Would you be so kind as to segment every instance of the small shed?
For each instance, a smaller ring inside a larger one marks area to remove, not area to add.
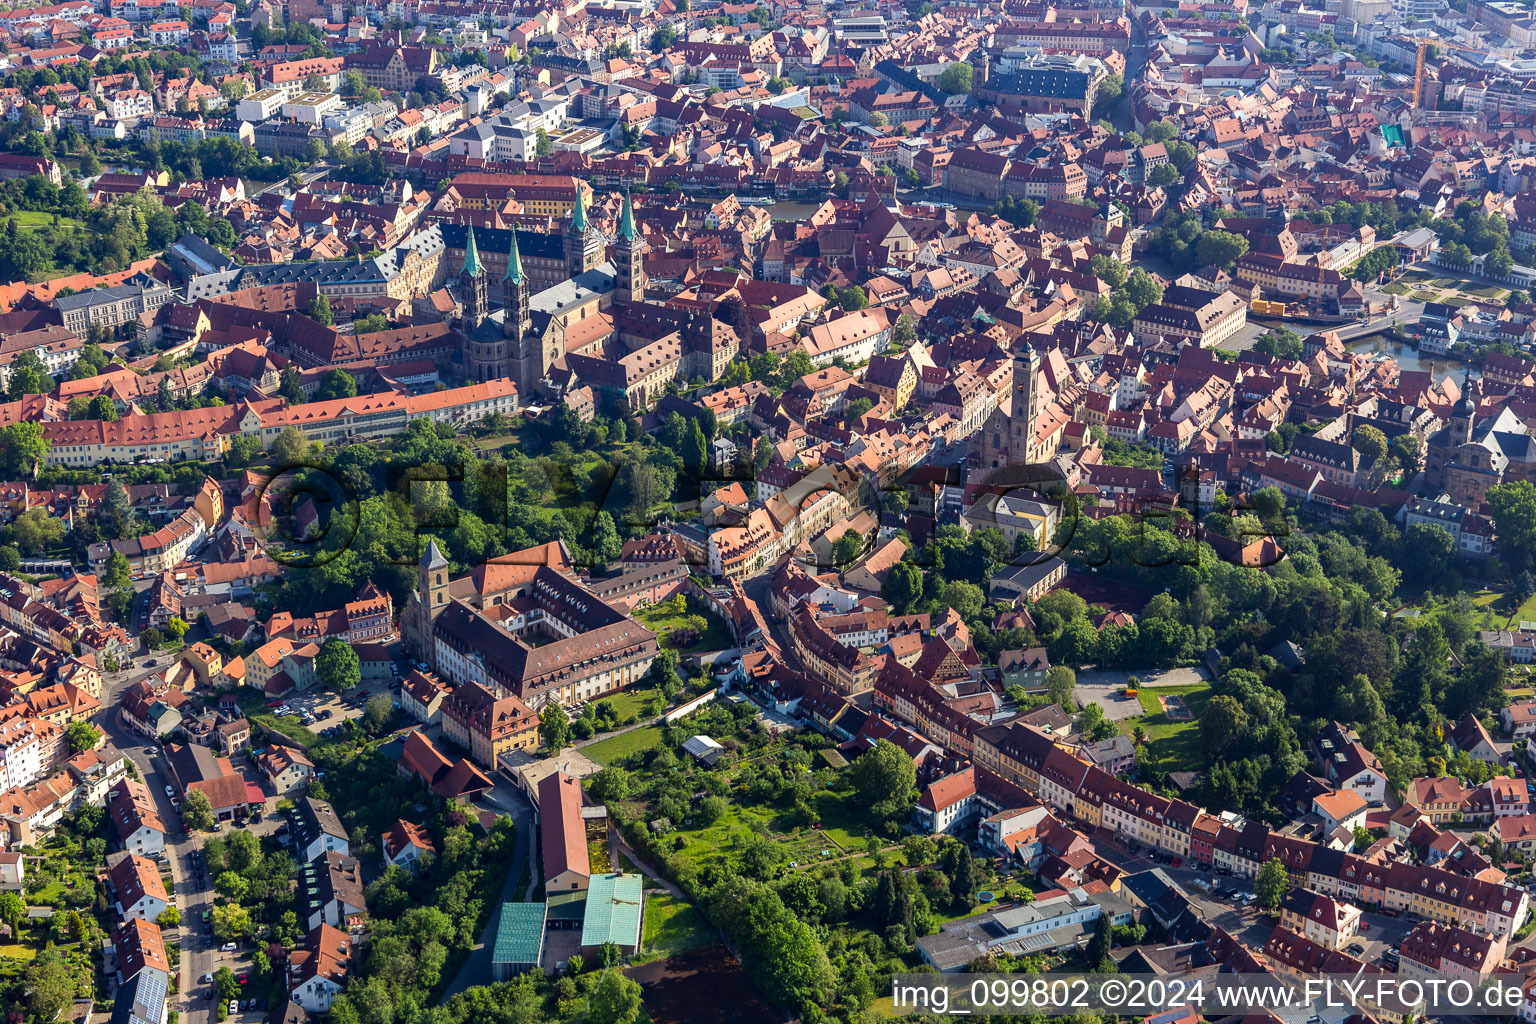
[[[543,951],[546,911],[545,903],[529,903],[507,902],[502,905],[491,963],[492,982],[507,981],[521,973],[539,968]]]
[[[696,758],[700,762],[706,765],[713,765],[724,752],[724,748],[710,737],[703,735],[695,735],[687,740],[683,746],[685,751]]]

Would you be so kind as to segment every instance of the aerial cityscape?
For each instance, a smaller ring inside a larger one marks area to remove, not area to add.
[[[70,0],[0,9],[0,1014],[4,1024],[864,1024],[971,1014],[1095,1024],[1399,1024],[1536,1019],[1536,4],[1506,0],[763,0],[389,0]]]

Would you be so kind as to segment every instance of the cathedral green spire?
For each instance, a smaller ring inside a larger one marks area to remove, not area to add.
[[[511,240],[508,263],[508,270],[503,280],[516,284],[521,283],[526,279],[520,257],[516,236],[515,228],[511,233]]]
[[[588,231],[588,222],[586,214],[585,199],[580,184],[576,184],[576,200],[573,210],[571,228],[573,232],[582,233]]]
[[[472,223],[468,228],[466,247],[466,253],[461,273],[473,277],[479,277],[484,273],[480,262]]]
[[[626,191],[624,205],[618,234],[623,238],[633,241],[637,235],[630,194]]]

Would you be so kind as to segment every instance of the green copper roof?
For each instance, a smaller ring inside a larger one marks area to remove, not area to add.
[[[541,903],[508,903],[502,905],[492,960],[493,964],[526,965],[538,966],[541,958],[546,915],[545,905]]]
[[[643,902],[643,877],[637,874],[606,873],[591,876],[586,902],[581,941],[582,946],[598,946],[610,941],[622,946],[638,947],[640,940]]]
[[[637,233],[633,213],[632,203],[630,195],[626,191],[624,204],[619,229],[619,233],[622,238],[632,241],[636,238]]]
[[[465,258],[461,272],[471,277],[478,277],[483,275],[483,268],[479,260],[473,227],[471,224],[468,228]]]
[[[508,263],[508,271],[503,279],[515,284],[523,282],[525,278],[517,242],[516,230],[511,231],[511,239]]]
[[[585,232],[588,228],[584,196],[579,182],[576,187],[576,200],[573,211],[571,225],[573,231],[580,232]]]

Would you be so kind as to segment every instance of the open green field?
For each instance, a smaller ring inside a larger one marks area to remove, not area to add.
[[[1485,609],[1493,614],[1495,627],[1503,628],[1507,625],[1517,626],[1522,620],[1536,620],[1536,595],[1516,607],[1512,607],[1508,595],[1500,591],[1484,589],[1474,593],[1473,602],[1479,609]]]
[[[695,600],[684,600],[681,594],[668,601],[634,611],[634,618],[657,634],[663,645],[684,652],[724,650],[735,646],[727,624]],[[681,627],[689,627],[699,630],[699,637],[695,643],[676,647],[668,641],[673,631]]]
[[[1208,682],[1172,687],[1143,688],[1137,694],[1145,712],[1142,716],[1128,719],[1120,723],[1121,733],[1130,736],[1138,725],[1147,733],[1146,753],[1154,761],[1171,761],[1188,764],[1200,761],[1199,717],[1211,695],[1211,686]],[[1194,717],[1189,721],[1176,721],[1168,718],[1158,701],[1159,696],[1181,696]]]
[[[659,689],[652,687],[645,687],[621,691],[601,698],[613,706],[621,722],[632,716],[640,716],[646,703],[654,698],[665,705],[665,701]]]
[[[14,219],[18,225],[18,229],[24,231],[35,231],[52,225],[54,218],[54,214],[37,211],[16,211],[7,215],[7,219]],[[83,221],[73,218],[60,216],[59,220],[61,227],[69,228],[76,227],[84,227]],[[74,269],[69,269],[66,273],[75,273]]]
[[[645,917],[642,949],[644,953],[665,956],[707,946],[716,941],[715,931],[696,908],[664,891],[649,894],[645,901]]]
[[[582,753],[599,763],[606,765],[622,759],[640,751],[653,748],[661,742],[661,730],[653,726],[646,726],[603,740],[590,746],[582,748]]]

